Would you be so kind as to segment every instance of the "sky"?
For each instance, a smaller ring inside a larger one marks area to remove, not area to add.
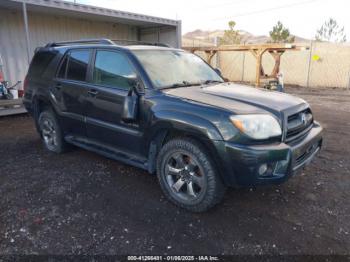
[[[170,1],[162,0],[76,0],[77,3],[93,5],[114,9],[144,14],[179,20],[182,20],[182,32],[184,33],[198,29],[205,30],[227,29],[229,20],[237,22],[236,29],[247,31],[255,35],[268,35],[273,26],[280,21],[288,28],[292,34],[309,39],[314,38],[317,30],[327,19],[331,17],[337,20],[338,24],[345,27],[348,42],[350,39],[350,0],[241,0],[174,0]]]

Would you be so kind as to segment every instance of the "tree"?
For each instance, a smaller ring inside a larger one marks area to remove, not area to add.
[[[223,36],[220,40],[220,45],[221,45],[240,44],[241,40],[240,34],[239,34],[238,30],[233,29],[236,25],[237,24],[233,21],[229,21],[228,25],[229,27],[229,29],[224,31],[224,35]]]
[[[295,37],[290,35],[290,33],[289,29],[285,28],[281,22],[279,20],[276,25],[273,27],[272,31],[269,32],[271,40],[270,41],[270,42],[275,43],[290,43],[294,42],[295,38]]]
[[[340,27],[337,22],[333,18],[329,18],[329,20],[325,22],[317,32],[315,37],[317,41],[337,42],[346,42],[346,35],[344,31],[344,27]]]

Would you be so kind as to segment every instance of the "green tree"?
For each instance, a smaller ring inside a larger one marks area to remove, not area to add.
[[[241,38],[238,30],[233,29],[236,25],[237,24],[233,21],[229,21],[228,25],[229,27],[229,29],[224,31],[224,34],[222,38],[220,38],[220,42],[219,40],[220,45],[225,45],[240,44],[241,40]]]
[[[276,25],[273,27],[272,31],[269,32],[270,36],[270,41],[268,42],[277,43],[290,43],[294,42],[295,38],[295,37],[290,35],[290,33],[289,29],[285,28],[281,22],[279,20]]]
[[[339,26],[335,19],[331,18],[329,18],[329,20],[325,22],[317,32],[315,37],[317,41],[337,42],[339,43],[344,42],[346,42],[346,35],[344,31],[344,27]]]

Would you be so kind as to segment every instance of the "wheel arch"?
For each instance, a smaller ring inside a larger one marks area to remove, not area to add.
[[[35,125],[38,132],[40,133],[40,129],[38,123],[39,117],[41,113],[42,112],[49,108],[53,110],[54,109],[50,101],[44,96],[41,96],[37,95],[33,97],[33,116],[35,121]]]
[[[159,151],[166,142],[175,138],[189,138],[199,143],[204,148],[211,158],[223,181],[225,182],[225,176],[220,168],[221,162],[215,143],[215,141],[222,141],[222,137],[218,130],[207,120],[200,118],[199,119],[192,116],[190,124],[188,124],[190,118],[187,118],[185,122],[184,119],[176,119],[167,115],[167,120],[160,121],[151,128],[152,132],[147,141],[148,155],[148,172],[154,174],[156,171],[156,163]],[[207,127],[204,129],[204,125]]]

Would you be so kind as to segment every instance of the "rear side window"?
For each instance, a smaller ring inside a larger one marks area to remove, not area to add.
[[[88,64],[89,63],[90,51],[88,50],[74,50],[69,53],[67,72],[67,79],[72,80],[81,81],[85,81],[86,79]]]
[[[29,74],[34,77],[40,77],[44,74],[50,63],[56,55],[56,53],[51,51],[38,51],[35,55],[31,63],[29,71]]]
[[[104,51],[96,51],[95,63],[93,73],[93,80],[95,84],[102,85],[114,88],[118,88],[128,90],[131,88],[130,78],[136,76],[136,74],[126,57],[118,52]]]

